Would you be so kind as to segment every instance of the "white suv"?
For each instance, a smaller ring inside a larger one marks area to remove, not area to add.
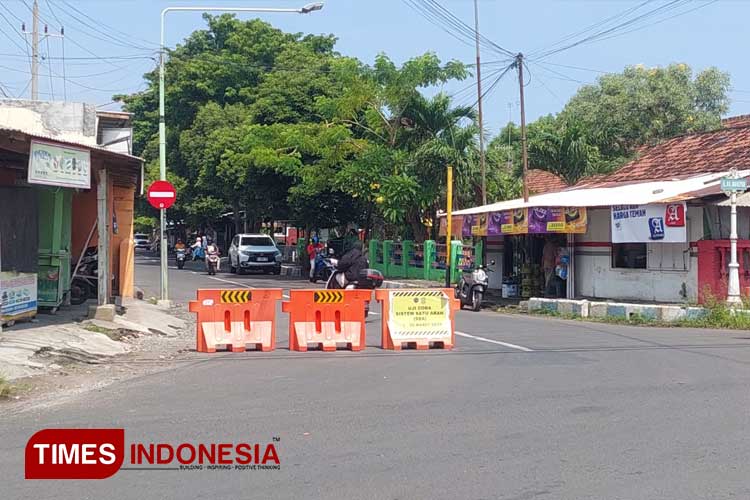
[[[251,270],[261,271],[278,275],[281,271],[282,254],[271,237],[264,234],[237,234],[233,239],[228,252],[230,272],[242,274],[246,271]]]
[[[135,233],[134,236],[135,249],[149,249],[151,245],[148,235],[141,233]]]

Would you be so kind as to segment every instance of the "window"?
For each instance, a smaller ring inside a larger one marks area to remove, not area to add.
[[[612,245],[612,268],[638,269],[647,269],[647,243],[622,243]]]
[[[242,237],[240,246],[275,246],[273,242],[270,237],[264,236],[250,236],[248,237]]]
[[[674,271],[685,271],[689,270],[690,265],[690,248],[689,243],[654,243],[649,245],[649,251],[648,268],[653,270]]]

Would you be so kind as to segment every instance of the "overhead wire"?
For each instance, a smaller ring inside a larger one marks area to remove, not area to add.
[[[535,54],[534,59],[540,60],[586,43],[591,43],[602,39],[607,35],[613,34],[618,31],[650,18],[656,15],[673,10],[691,0],[672,0],[655,8],[624,21],[614,26],[607,28],[563,46],[555,49],[550,49],[540,54]]]
[[[494,42],[480,33],[478,34],[475,29],[461,20],[435,0],[402,0],[410,7],[429,21],[447,33],[461,42],[469,46],[473,46],[478,36],[480,44],[484,48],[505,56],[515,56],[514,53]]]
[[[548,45],[546,49],[540,49],[533,51],[528,54],[528,57],[533,57],[544,50],[549,50],[569,40],[586,34],[598,28],[601,28],[637,10],[654,0],[646,0],[640,4],[598,21],[578,31],[569,34]]]

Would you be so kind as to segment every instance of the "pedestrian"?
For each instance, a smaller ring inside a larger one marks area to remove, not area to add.
[[[316,267],[316,258],[318,253],[322,251],[324,247],[322,243],[321,244],[317,235],[311,238],[307,247],[307,252],[310,263],[310,268],[309,279],[312,283],[315,277]]]

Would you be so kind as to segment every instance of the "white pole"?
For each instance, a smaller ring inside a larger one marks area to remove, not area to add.
[[[167,13],[172,11],[223,12],[285,13],[307,14],[324,8],[322,3],[315,3],[298,8],[214,7],[168,7],[162,10],[161,14],[160,31],[159,91],[159,142],[160,180],[166,180],[166,137],[165,114],[165,55],[166,50],[165,41],[165,17]],[[168,301],[168,274],[167,249],[165,237],[165,212],[163,208],[160,212],[160,240],[161,266],[161,301]]]
[[[730,224],[731,231],[730,234],[730,251],[729,276],[727,304],[734,306],[741,305],[739,274],[739,265],[737,257],[737,241],[738,237],[737,230],[737,201],[736,203],[737,193],[733,191],[730,196],[731,209]]]

